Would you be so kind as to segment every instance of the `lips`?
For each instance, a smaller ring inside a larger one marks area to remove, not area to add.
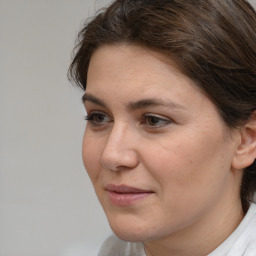
[[[141,189],[124,185],[116,185],[110,184],[106,186],[106,190],[108,195],[108,197],[112,204],[116,205],[117,206],[130,206],[134,204],[139,200],[145,199],[147,197],[153,194],[153,191]]]

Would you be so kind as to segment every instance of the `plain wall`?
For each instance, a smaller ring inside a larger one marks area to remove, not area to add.
[[[86,17],[109,1],[96,0],[0,0],[0,132],[0,256],[91,256],[95,255],[101,243],[111,232],[83,166],[81,156],[81,146],[83,133],[85,126],[83,119],[85,112],[81,103],[82,91],[70,85],[67,79],[66,75],[75,38]],[[256,0],[252,0],[253,4],[256,8]]]
[[[252,6],[256,9],[256,0],[248,0],[248,2],[250,2]]]
[[[81,152],[82,137],[85,126],[84,116],[85,112],[81,102],[82,91],[71,85],[66,76],[76,36],[86,17],[104,4],[102,0],[0,0],[0,7],[0,138],[0,256],[90,256],[95,255],[100,245],[110,232],[105,216],[97,200],[82,163]]]

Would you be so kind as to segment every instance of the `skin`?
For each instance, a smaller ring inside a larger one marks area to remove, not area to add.
[[[197,256],[209,254],[230,235],[240,222],[243,216],[239,194],[242,172],[232,166],[241,139],[238,133],[229,134],[215,106],[198,88],[190,79],[181,73],[172,61],[166,61],[160,54],[132,45],[109,45],[100,47],[92,56],[88,72],[86,94],[84,101],[85,107],[90,119],[85,130],[83,146],[83,161],[113,231],[122,239],[128,241],[144,241],[146,256],[193,255]],[[105,188],[107,184],[126,185],[154,192],[129,206],[122,207],[112,204]]]

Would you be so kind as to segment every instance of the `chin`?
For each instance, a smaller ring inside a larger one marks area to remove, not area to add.
[[[146,234],[136,232],[128,230],[124,230],[119,228],[118,229],[114,229],[111,227],[116,236],[120,238],[122,240],[129,242],[143,242],[149,239],[148,238],[147,236],[146,238]],[[147,235],[148,237],[148,234]]]
[[[139,220],[134,220],[127,218],[120,219],[116,218],[114,219],[109,219],[109,223],[112,230],[115,234],[118,237],[122,240],[130,242],[142,242],[150,240],[152,240],[152,237],[154,237],[154,229],[151,225],[147,225],[147,223],[143,223],[143,221]]]

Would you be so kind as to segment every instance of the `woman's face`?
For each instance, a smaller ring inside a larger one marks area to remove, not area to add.
[[[103,207],[113,231],[122,239],[130,241],[150,241],[202,228],[221,219],[225,210],[229,206],[230,202],[239,201],[238,180],[232,166],[236,143],[236,136],[230,138],[214,104],[201,92],[189,78],[184,75],[170,62],[165,62],[159,54],[134,46],[104,46],[98,49],[92,56],[88,73],[88,82],[85,96],[83,97],[89,120],[85,131],[83,145],[83,161],[99,199]]]

